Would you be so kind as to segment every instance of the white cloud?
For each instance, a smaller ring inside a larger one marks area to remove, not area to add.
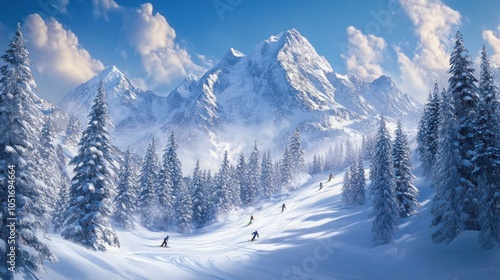
[[[119,9],[119,5],[115,2],[112,0],[92,0],[93,10],[94,17],[97,18],[103,17],[103,18],[107,19],[107,15],[110,10]]]
[[[88,51],[79,44],[77,36],[69,30],[66,30],[58,21],[53,18],[45,20],[41,18],[39,14],[32,14],[27,17],[24,27],[24,32],[28,42],[28,46],[31,53],[31,57],[37,70],[42,74],[58,81],[64,81],[70,84],[76,85],[89,79],[104,68],[103,63],[96,59],[92,58]]]
[[[500,65],[500,26],[499,24],[496,31],[492,30],[484,30],[482,34],[483,38],[493,49],[493,54],[491,54],[490,61],[495,64]]]
[[[124,25],[129,43],[141,57],[143,67],[148,75],[155,83],[162,84],[168,83],[175,79],[183,77],[190,73],[198,75],[206,71],[206,68],[195,63],[187,50],[176,43],[176,32],[169,24],[164,16],[159,13],[153,13],[153,7],[151,3],[146,3],[134,10],[126,10],[126,15],[124,19]]]
[[[402,87],[420,101],[424,102],[429,89],[436,80],[443,86],[446,84],[447,78],[446,72],[449,67],[449,58],[456,28],[460,24],[461,18],[460,13],[443,4],[440,0],[400,0],[401,5],[409,17],[414,27],[415,34],[418,36],[418,45],[411,59],[402,53],[400,49],[396,48],[402,80],[406,82]],[[411,61],[411,67],[408,66]]]
[[[426,76],[425,71],[423,68],[417,66],[407,55],[403,53],[399,47],[395,47],[394,50],[396,51],[397,57],[398,66],[401,73],[405,73],[401,77],[401,84],[405,92],[411,93],[418,92],[418,93],[425,92],[429,90],[427,83],[425,83],[424,78],[422,78]],[[422,102],[426,101],[418,98]],[[407,86],[409,84],[411,88]]]
[[[384,73],[380,64],[383,59],[383,54],[387,46],[386,42],[383,38],[372,35],[365,35],[359,30],[352,26],[347,27],[348,39],[348,45],[347,54],[341,54],[341,57],[346,61],[346,65],[348,72],[366,80],[372,80],[377,78]]]
[[[92,0],[94,13],[97,18],[101,17],[106,18],[109,12],[116,12],[122,17],[123,25],[129,44],[141,58],[142,67],[145,71],[149,80],[155,84],[166,85],[189,74],[201,75],[210,67],[214,64],[203,56],[195,56],[200,62],[199,64],[194,62],[187,49],[183,47],[176,42],[176,33],[173,27],[171,27],[166,18],[158,12],[154,13],[152,3],[146,3],[137,8],[131,8],[119,5],[112,0]]]

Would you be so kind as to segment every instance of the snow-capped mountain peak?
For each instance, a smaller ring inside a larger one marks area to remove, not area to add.
[[[120,71],[116,66],[112,65],[99,73],[89,80],[68,93],[58,105],[61,108],[70,114],[74,114],[83,124],[87,124],[87,115],[92,105],[92,101],[96,95],[100,82],[102,81],[106,94],[109,114],[112,122],[115,127],[117,132],[137,126],[142,122],[149,126],[157,120],[152,107],[154,102],[162,103],[161,98],[149,91],[144,91],[134,86],[131,80]]]

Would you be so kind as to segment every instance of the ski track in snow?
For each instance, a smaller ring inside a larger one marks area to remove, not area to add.
[[[231,214],[225,221],[213,224],[189,234],[180,234],[172,232],[151,232],[139,227],[133,231],[117,231],[122,247],[105,253],[91,251],[63,239],[57,234],[50,235],[54,251],[60,261],[54,264],[46,264],[46,270],[40,273],[39,279],[232,279],[441,279],[496,279],[500,273],[500,248],[485,251],[481,249],[475,232],[465,232],[449,245],[433,244],[431,238],[429,204],[425,203],[433,192],[429,190],[428,182],[419,179],[414,182],[420,187],[423,205],[419,215],[402,220],[393,244],[375,246],[371,241],[370,201],[366,206],[347,208],[341,203],[342,171],[337,170],[333,181],[326,184],[327,172],[315,175],[306,183],[295,191],[274,196],[271,200]],[[170,236],[169,248],[159,247],[166,233]],[[261,237],[253,242],[248,241],[256,229]],[[250,215],[256,217],[252,224],[248,225]],[[282,202],[286,203],[287,209],[281,213]],[[324,183],[323,189],[319,190],[320,180]]]

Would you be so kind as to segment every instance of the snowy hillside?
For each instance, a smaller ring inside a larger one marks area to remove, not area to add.
[[[57,234],[50,234],[51,246],[60,262],[45,265],[45,270],[39,275],[40,279],[248,279],[479,279],[496,279],[500,274],[500,248],[484,251],[477,241],[477,232],[464,232],[455,240],[448,245],[437,245],[432,242],[430,225],[431,219],[429,201],[433,192],[425,181],[419,177],[415,182],[420,191],[421,208],[418,215],[402,220],[393,244],[374,246],[371,240],[370,205],[346,209],[340,201],[342,170],[334,172],[335,178],[320,191],[317,187],[321,181],[325,182],[327,174],[323,173],[308,179],[297,191],[274,196],[271,201],[232,214],[224,220],[193,233],[181,235],[173,232],[150,232],[141,228],[130,232],[118,231],[122,247],[105,253],[90,251],[63,239]],[[170,237],[169,248],[158,247],[167,233]],[[261,238],[254,242],[249,242],[250,234],[257,229]],[[256,217],[252,225],[247,226],[250,215]],[[286,203],[287,209],[281,214],[281,203]]]

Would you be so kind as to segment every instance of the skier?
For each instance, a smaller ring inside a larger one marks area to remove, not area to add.
[[[254,241],[256,236],[258,239],[259,237],[259,235],[257,231],[254,231],[252,234],[253,236],[251,240],[249,241]]]
[[[164,239],[163,244],[162,242],[161,246],[169,247],[167,245],[168,239],[169,241],[169,236],[166,236]]]
[[[282,208],[281,206],[282,209],[282,213],[286,208],[285,203],[283,203]]]
[[[323,185],[321,181],[320,183],[319,189],[320,191],[323,187]]]
[[[332,173],[330,173],[329,176],[329,178],[327,182],[330,182],[334,177]]]
[[[248,225],[252,224],[252,223],[254,219],[253,214],[251,217]]]

